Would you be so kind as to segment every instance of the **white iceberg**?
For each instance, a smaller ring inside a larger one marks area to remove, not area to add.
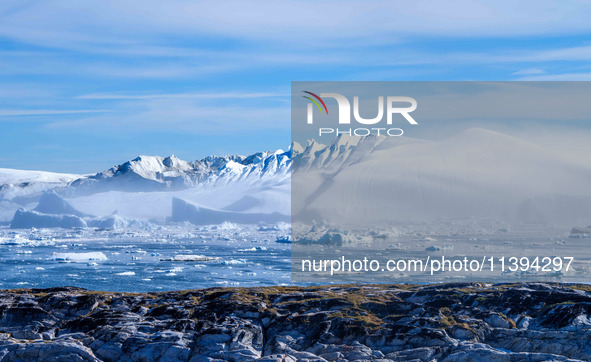
[[[242,224],[275,223],[282,221],[286,222],[290,220],[290,216],[275,212],[267,214],[261,213],[251,213],[212,209],[204,207],[195,203],[178,198],[173,198],[172,203],[172,216],[171,220],[174,222],[181,222],[188,221],[196,225],[203,225],[220,224],[227,222]]]
[[[221,258],[219,257],[211,257],[203,255],[176,255],[170,258],[160,258],[160,261],[177,261],[184,262],[203,261],[212,261],[221,260]]]
[[[115,273],[115,275],[120,276],[135,276],[135,272],[131,271],[127,271],[125,272]]]
[[[15,214],[10,226],[12,229],[38,228],[82,228],[87,226],[85,221],[80,217],[73,215],[57,215],[41,213],[36,211],[28,211],[24,209],[19,209]]]
[[[55,251],[52,255],[52,259],[58,261],[80,262],[97,261],[104,261],[108,260],[107,256],[102,252],[96,252],[74,253],[72,252],[68,253],[55,253]]]

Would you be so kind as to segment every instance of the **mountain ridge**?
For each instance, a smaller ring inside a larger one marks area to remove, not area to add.
[[[0,169],[0,199],[8,200],[42,194],[43,192],[52,190],[65,196],[71,197],[115,190],[120,191],[139,192],[178,190],[198,186],[211,186],[217,182],[224,185],[239,181],[254,183],[258,181],[289,176],[291,151],[276,150],[256,153],[247,155],[210,156],[194,161],[184,161],[173,155],[167,157],[142,155],[103,171],[88,175],[66,174],[41,171],[24,171],[9,169]]]

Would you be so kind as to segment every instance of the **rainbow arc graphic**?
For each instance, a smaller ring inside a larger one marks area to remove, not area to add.
[[[321,113],[324,113],[322,108],[318,102],[316,101],[319,101],[322,105],[324,108],[324,112],[325,110],[327,115],[328,115],[328,111],[326,105],[322,99],[322,98],[315,94],[311,92],[306,91],[302,91],[314,97],[315,98],[312,98],[308,96],[303,96],[303,98],[305,98],[311,101],[317,106]]]

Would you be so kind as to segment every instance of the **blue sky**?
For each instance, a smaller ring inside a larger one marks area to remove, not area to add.
[[[340,1],[198,1],[52,0],[43,1],[3,0],[0,4],[0,167],[84,173],[105,169],[141,154],[174,155],[190,161],[211,154],[247,153],[288,147],[290,140],[290,82],[296,80],[591,80],[591,3],[584,1],[445,1],[384,1],[362,2]]]

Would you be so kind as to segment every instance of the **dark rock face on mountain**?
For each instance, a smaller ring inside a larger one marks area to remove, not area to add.
[[[506,285],[487,285],[475,283],[424,285],[354,285],[313,287],[219,288],[173,292],[137,294],[93,292],[75,288],[29,289],[0,292],[0,361],[222,361],[270,360],[275,361],[313,360],[476,361],[570,361],[591,359],[591,287],[583,285],[516,284]]]

